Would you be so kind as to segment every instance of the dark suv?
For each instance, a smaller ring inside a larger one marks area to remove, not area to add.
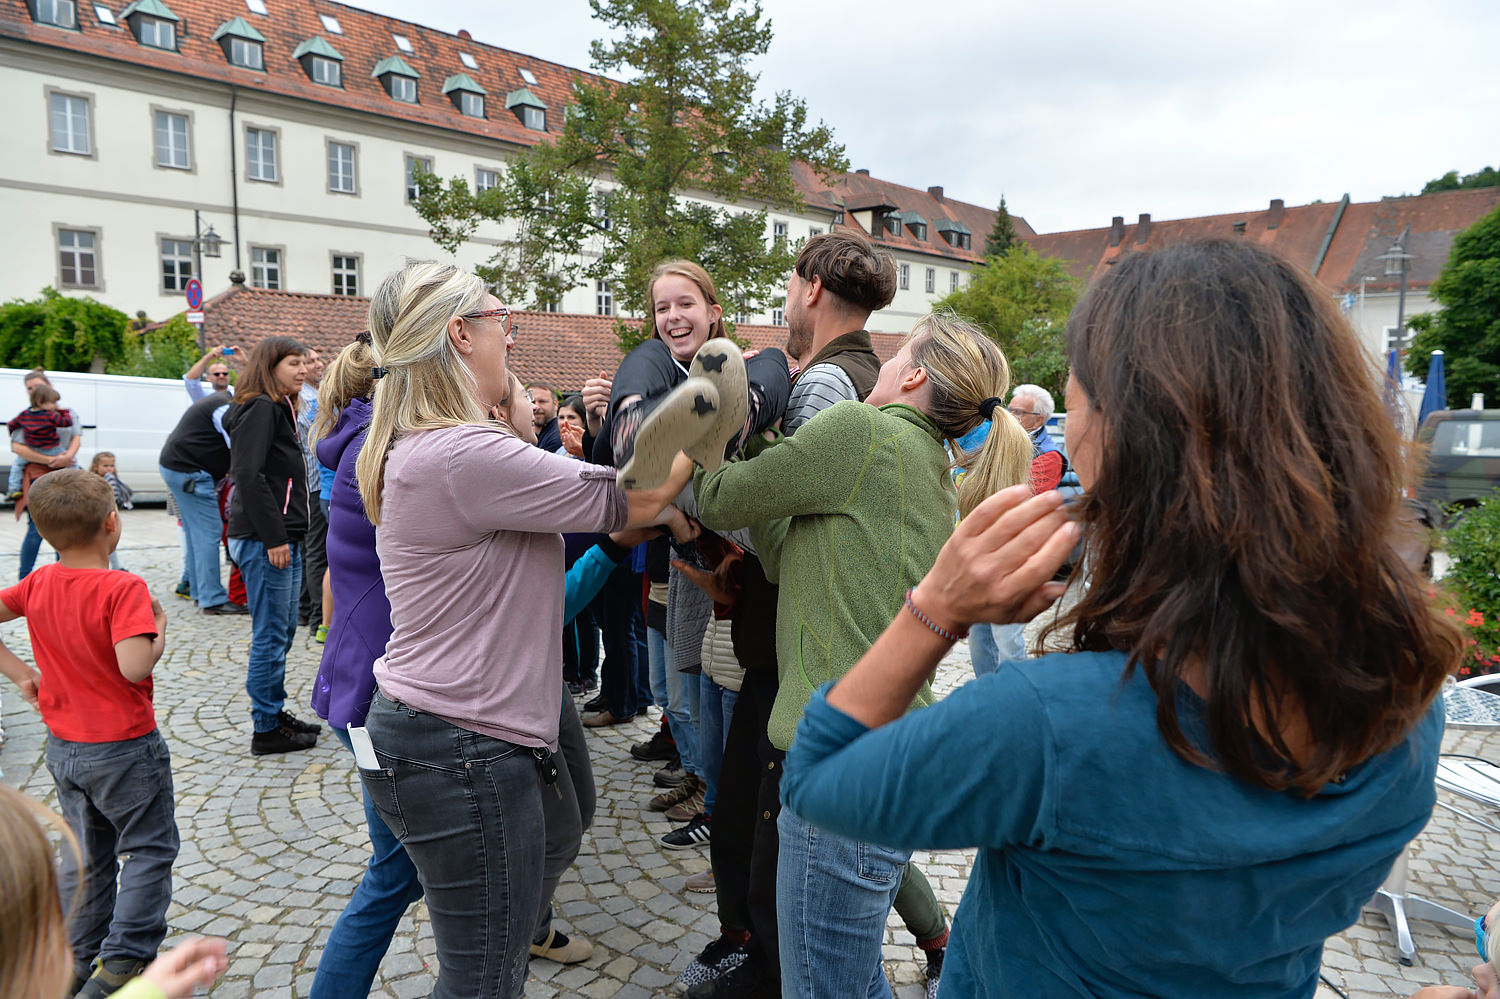
[[[1426,472],[1417,491],[1417,499],[1428,507],[1445,511],[1474,505],[1500,486],[1500,409],[1474,410],[1435,411],[1426,418],[1418,432],[1417,441],[1427,446]]]

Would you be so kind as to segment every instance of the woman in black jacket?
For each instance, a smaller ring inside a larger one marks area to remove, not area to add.
[[[319,726],[300,721],[284,710],[285,659],[295,635],[302,566],[301,542],[308,526],[308,497],[305,460],[296,428],[296,410],[304,375],[305,346],[291,337],[273,336],[261,340],[252,351],[224,422],[230,436],[231,473],[234,483],[228,524],[229,550],[245,581],[252,620],[252,637],[246,686],[254,725],[251,752],[256,755],[296,751],[313,747]]]

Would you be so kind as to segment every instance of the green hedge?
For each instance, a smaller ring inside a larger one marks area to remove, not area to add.
[[[1447,610],[1468,630],[1470,642],[1460,676],[1500,673],[1500,491],[1495,491],[1466,513],[1447,532],[1447,551],[1453,561],[1444,580],[1456,604]]]

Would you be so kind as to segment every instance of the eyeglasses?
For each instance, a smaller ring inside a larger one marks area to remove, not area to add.
[[[509,309],[503,306],[495,309],[485,310],[459,315],[459,318],[466,320],[477,320],[489,318],[497,318],[503,321],[509,317],[511,313]]]
[[[1034,411],[1021,410],[1011,407],[1007,407],[1007,411],[1013,416],[1018,418],[1037,415]]]

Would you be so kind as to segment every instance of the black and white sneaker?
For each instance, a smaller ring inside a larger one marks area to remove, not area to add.
[[[615,447],[615,458],[619,470],[617,481],[624,489],[652,489],[666,482],[676,455],[700,441],[715,423],[720,407],[719,391],[712,382],[703,377],[690,377],[652,404],[644,400],[638,405],[651,410],[640,420],[631,441],[628,434],[619,435]],[[633,411],[621,415],[628,420],[635,419]]]
[[[714,980],[743,963],[748,955],[747,944],[737,943],[729,937],[722,935],[713,941],[683,969],[676,980],[676,985],[684,991],[699,983]]]
[[[700,813],[691,819],[687,824],[664,835],[661,839],[662,846],[674,849],[685,849],[710,846],[710,820],[705,814]]]
[[[924,995],[925,999],[936,999],[946,949],[938,949],[931,951],[927,951],[928,961],[924,969],[925,989]]]
[[[707,473],[715,471],[723,462],[727,445],[738,438],[749,416],[750,409],[745,361],[739,347],[726,337],[716,337],[706,342],[696,353],[689,370],[689,376],[703,378],[713,383],[718,391],[720,410],[707,431],[697,442],[682,450]]]

